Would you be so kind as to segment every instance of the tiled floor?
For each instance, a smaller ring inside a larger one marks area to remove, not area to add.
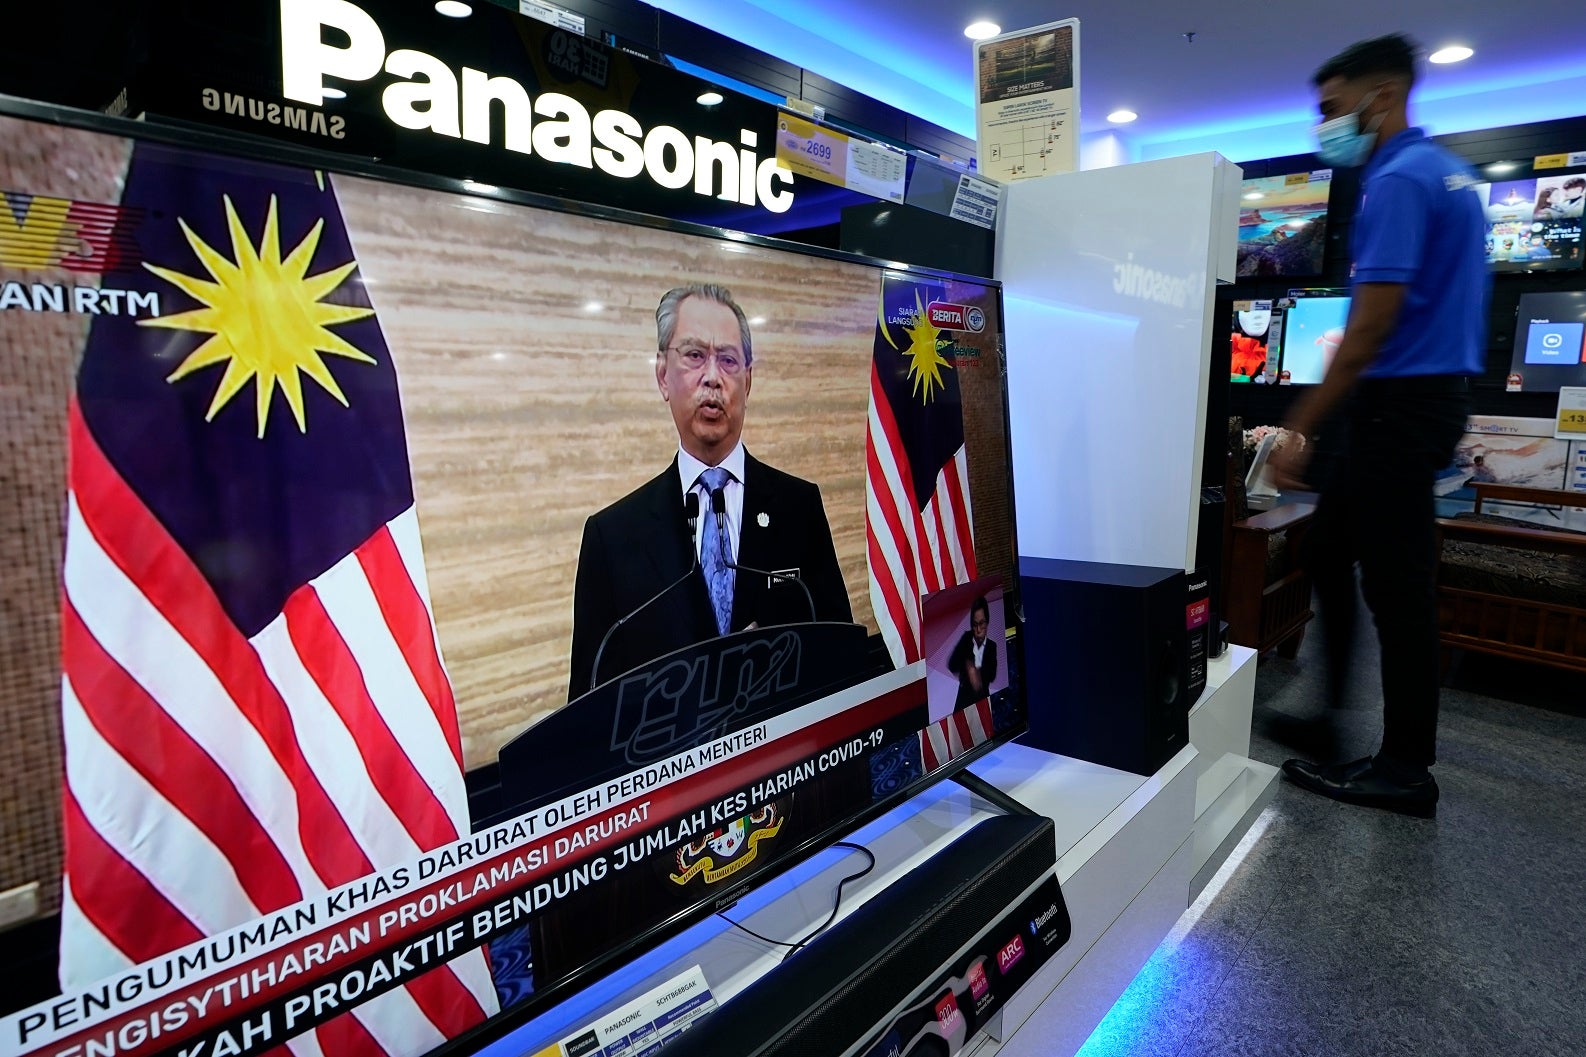
[[[1277,1055],[1301,1057],[1529,1057],[1586,1055],[1586,678],[1472,656],[1461,660],[1444,691],[1437,776],[1443,795],[1435,822],[1332,803],[1285,783],[1249,838],[1203,899],[1187,913],[1082,1050],[1082,1057]],[[1255,758],[1275,764],[1294,754],[1259,734],[1271,711],[1305,714],[1321,697],[1320,655],[1313,635],[1297,661],[1265,660],[1257,674]],[[1347,759],[1375,751],[1381,707],[1348,714]],[[1377,700],[1375,643],[1362,656],[1353,687],[1362,706]]]

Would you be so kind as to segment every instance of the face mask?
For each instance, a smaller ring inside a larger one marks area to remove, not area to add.
[[[1376,130],[1361,131],[1359,117],[1362,110],[1375,98],[1379,90],[1372,90],[1351,113],[1315,126],[1313,132],[1318,142],[1318,155],[1323,162],[1332,167],[1351,168],[1361,166],[1370,155],[1377,138]],[[1374,122],[1374,126],[1381,123],[1380,115]]]

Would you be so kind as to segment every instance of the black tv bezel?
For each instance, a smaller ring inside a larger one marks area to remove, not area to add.
[[[1348,287],[1311,287],[1309,288],[1292,288],[1282,297],[1273,299],[1275,304],[1280,301],[1293,301],[1324,298],[1350,300],[1353,295]],[[1279,378],[1286,368],[1285,363],[1289,333],[1287,313],[1294,307],[1288,304],[1281,309],[1284,315],[1282,333],[1279,341],[1278,356]],[[1278,384],[1290,387],[1319,385],[1321,380],[1314,381],[1296,382],[1291,379],[1288,383],[1280,382]]]
[[[1560,297],[1574,297],[1579,299],[1576,318],[1566,321],[1586,324],[1586,289],[1527,291],[1521,294],[1516,305],[1515,325],[1508,373],[1522,375],[1522,393],[1557,394],[1563,387],[1586,386],[1586,360],[1571,365],[1526,364],[1524,357],[1530,322],[1525,309],[1527,302],[1532,299],[1546,299]],[[1526,379],[1535,368],[1551,373],[1563,374],[1573,372],[1574,378],[1567,380],[1563,379],[1536,387],[1526,384]]]
[[[1309,175],[1325,170],[1333,174],[1328,177],[1329,185],[1326,206],[1322,213],[1322,217],[1331,232],[1334,201],[1332,183],[1337,178],[1335,169],[1323,167],[1319,169],[1295,170],[1291,172],[1267,174],[1259,177],[1248,177],[1241,180],[1240,207],[1242,212],[1246,185],[1263,180],[1283,179],[1303,172]],[[1322,260],[1316,269],[1302,272],[1282,272],[1272,275],[1236,276],[1236,282],[1246,282],[1288,279],[1303,279],[1324,276],[1327,272],[1328,247],[1323,243]],[[1243,239],[1236,239],[1236,263],[1237,259],[1237,243],[1242,243]]]
[[[381,164],[377,159],[282,143],[272,139],[187,122],[136,120],[0,94],[0,115],[268,163],[302,167],[455,194],[862,265],[885,272],[971,283],[987,288],[996,297],[999,325],[1005,316],[1002,282],[993,278],[897,262],[770,237],[509,188],[485,188],[464,179]],[[593,958],[572,972],[426,1053],[425,1057],[455,1057],[510,1034],[591,982],[618,969],[826,849],[839,840],[961,771],[1026,732],[1029,702],[1024,678],[1024,640],[1017,571],[1017,511],[1011,460],[1011,424],[1005,353],[1001,365],[1002,421],[1008,449],[1008,512],[1014,571],[1004,587],[1005,616],[1011,620],[1008,644],[1010,671],[1020,678],[1009,686],[1023,701],[1020,722],[936,769],[917,784],[875,802],[787,852],[739,884],[705,898],[629,940]],[[997,338],[1005,342],[1005,327]]]
[[[1580,256],[1560,266],[1549,267],[1547,260],[1519,265],[1509,261],[1484,260],[1486,270],[1491,277],[1553,275],[1586,270],[1586,219],[1582,219],[1583,232],[1579,244]],[[1570,167],[1559,169],[1536,169],[1532,163],[1524,163],[1498,176],[1485,173],[1472,186],[1473,191],[1476,187],[1489,187],[1494,183],[1507,183],[1558,177],[1586,176],[1586,168]],[[1488,224],[1486,213],[1489,204],[1483,195],[1481,202],[1483,236],[1485,240]]]

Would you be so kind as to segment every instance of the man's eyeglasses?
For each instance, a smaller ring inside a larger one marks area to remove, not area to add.
[[[683,368],[690,373],[702,372],[713,357],[722,375],[735,376],[748,367],[743,352],[735,347],[723,347],[713,350],[701,345],[689,344],[671,347],[669,351],[675,352]]]

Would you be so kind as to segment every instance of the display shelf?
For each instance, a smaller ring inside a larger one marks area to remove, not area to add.
[[[1277,790],[1278,769],[1248,758],[1257,660],[1254,649],[1231,644],[1222,656],[1208,662],[1207,686],[1189,714],[1190,741],[1199,752],[1200,771],[1197,778],[1192,880],[1188,898],[1193,902]]]
[[[1073,927],[1070,942],[1012,999],[971,1051],[980,1057],[996,1054],[1054,1057],[1075,1053],[1274,793],[1276,770],[1247,758],[1256,663],[1254,651],[1236,645],[1209,665],[1207,688],[1190,713],[1191,744],[1152,776],[1139,776],[1011,743],[974,764],[975,774],[1054,822],[1058,852],[1057,868]],[[719,1001],[728,1000],[778,964],[784,953],[716,917],[695,926],[481,1051],[493,1057],[534,1054],[605,1012],[698,964]],[[996,813],[990,805],[952,782],[937,785],[849,836],[876,855],[876,868],[846,889],[838,920],[981,820]],[[857,853],[834,847],[750,893],[724,913],[763,935],[796,941],[827,918],[839,881],[863,862]]]
[[[1198,753],[1187,747],[1155,775],[1143,777],[1013,744],[1001,748],[974,765],[978,775],[1054,821],[1059,855],[1057,870],[1073,924],[1072,940],[1005,1008],[998,1035],[1030,1020],[1048,997],[1058,992],[1065,1037],[1074,1036],[1076,1049],[1187,905],[1191,873]],[[698,964],[718,999],[727,1000],[777,965],[782,952],[712,917],[481,1051],[494,1057],[533,1054],[611,1008]],[[993,811],[989,805],[953,783],[942,783],[850,836],[876,855],[876,869],[846,889],[839,919]],[[859,864],[858,855],[835,848],[765,885],[727,911],[732,918],[765,935],[796,940],[826,918],[839,880]]]

